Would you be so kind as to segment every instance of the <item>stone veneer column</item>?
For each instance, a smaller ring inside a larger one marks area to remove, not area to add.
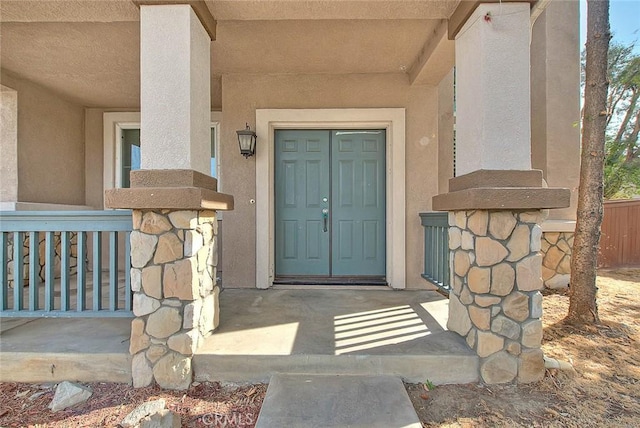
[[[569,286],[571,270],[570,263],[574,238],[574,232],[543,232],[541,249],[543,256],[542,276],[545,287],[552,289],[565,289]]]
[[[483,381],[490,384],[514,381],[529,382],[541,379],[544,374],[543,354],[540,348],[542,339],[542,294],[538,291],[542,288],[541,267],[541,223],[543,216],[542,211],[511,211],[466,210],[449,213],[449,241],[453,265],[448,328],[465,337],[467,343],[481,359],[480,372]]]
[[[485,383],[530,382],[541,379],[544,374],[543,354],[540,348],[542,340],[542,283],[541,224],[547,214],[546,209],[567,206],[570,198],[569,190],[542,187],[542,174],[540,170],[520,171],[489,171],[483,170],[451,179],[449,183],[450,193],[439,195],[433,198],[434,210],[449,210],[449,231],[452,294],[450,294],[448,327],[462,336],[481,359],[480,376]]]
[[[450,295],[448,327],[463,336],[481,359],[480,376],[486,383],[528,382],[540,379],[544,374],[543,356],[540,348],[542,337],[541,313],[542,259],[540,254],[542,209],[569,207],[570,193],[568,189],[543,187],[542,170],[531,170],[530,61],[530,2],[506,1],[499,3],[462,2],[449,21],[456,46],[456,102],[457,109],[456,178],[449,180],[449,192],[433,197],[433,210],[450,212],[451,275],[453,291]]]
[[[161,387],[171,389],[187,389],[192,381],[191,359],[199,345],[218,325],[219,314],[218,303],[219,288],[216,284],[217,247],[216,243],[217,223],[215,212],[202,210],[133,210],[133,231],[131,235],[131,281],[133,294],[133,311],[136,318],[132,321],[130,351],[133,356],[133,383],[135,387],[148,386],[155,380]]]
[[[217,247],[217,210],[233,210],[233,196],[218,193],[216,179],[192,170],[137,170],[130,173],[131,188],[112,189],[105,192],[105,205],[111,208],[129,208],[133,210],[133,230],[131,234],[131,285],[133,293],[133,312],[135,316],[131,326],[130,352],[132,356],[132,374],[134,387],[142,387],[157,382],[161,387],[171,389],[187,389],[192,381],[191,360],[199,345],[218,325],[218,298],[220,290],[216,283]]]

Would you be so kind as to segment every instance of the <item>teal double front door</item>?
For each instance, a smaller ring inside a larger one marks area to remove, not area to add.
[[[336,282],[353,283],[360,279],[383,282],[386,274],[386,238],[385,215],[386,207],[385,130],[276,130],[275,135],[275,263],[276,281],[299,280],[303,282]]]

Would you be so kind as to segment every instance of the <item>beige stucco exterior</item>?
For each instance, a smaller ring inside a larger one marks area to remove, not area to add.
[[[3,155],[0,158],[0,182],[2,185],[0,188],[0,202],[14,202],[18,200],[18,185],[17,144],[18,140],[17,131],[17,91],[3,85],[0,88],[0,151]]]
[[[103,117],[104,109],[87,108],[85,111],[85,157],[84,161],[85,165],[85,198],[86,204],[96,208],[103,207],[104,194],[103,181],[104,168],[103,163]]]
[[[454,70],[450,70],[438,85],[438,163],[439,167],[438,182],[438,189],[439,193],[446,193],[448,190],[448,180],[454,176],[454,126],[455,122],[454,109]]]
[[[17,166],[17,196],[19,201],[26,202],[51,203],[71,205],[84,205],[84,154],[83,107],[66,99],[51,91],[3,71],[1,76],[2,84],[16,91],[18,108],[17,121],[17,163],[13,160],[13,165]],[[10,162],[10,153],[2,151],[3,162]]]
[[[256,161],[240,156],[235,132],[247,123],[255,130],[257,109],[379,109],[400,108],[405,110],[405,267],[406,289],[433,287],[421,278],[424,248],[423,231],[418,213],[432,210],[431,197],[448,191],[448,181],[453,175],[453,41],[446,39],[446,21],[458,2],[384,1],[364,10],[347,1],[341,8],[336,2],[295,2],[293,6],[267,0],[259,9],[256,2],[209,2],[218,20],[217,40],[211,43],[210,109],[222,111],[219,147],[220,169],[219,191],[235,196],[235,210],[223,214],[225,241],[222,262],[225,287],[252,288],[256,286],[256,259],[267,256],[256,252],[256,219],[266,214],[256,211]],[[140,111],[140,28],[138,9],[104,2],[99,12],[78,6],[73,13],[56,12],[42,5],[26,10],[16,1],[3,4],[2,84],[18,92],[17,153],[17,199],[24,201],[104,207],[105,170],[115,167],[104,163],[105,136],[104,112]],[[536,20],[531,47],[532,79],[531,164],[542,170],[549,186],[577,188],[578,145],[578,89],[577,2],[555,2]],[[574,219],[575,197],[571,208],[550,213],[553,219]],[[51,49],[59,57],[49,56],[41,47]],[[79,33],[86,46],[73,39]],[[39,44],[26,43],[30,38]]]
[[[563,187],[571,189],[571,207],[552,211],[550,218],[558,220],[575,220],[579,177],[579,162],[570,162],[580,158],[580,87],[574,83],[579,81],[580,68],[579,33],[566,25],[566,22],[578,22],[579,2],[563,1],[553,1],[548,7],[547,11],[538,18],[533,28],[531,48],[531,95],[532,117],[531,127],[532,167],[543,170],[545,179],[550,187]]]
[[[406,227],[406,282],[408,288],[417,288],[426,285],[420,276],[421,271],[423,238],[418,213],[430,210],[430,198],[437,193],[438,150],[437,139],[437,88],[426,86],[411,86],[405,75],[308,75],[304,76],[286,75],[274,76],[254,75],[232,75],[223,77],[223,124],[221,158],[223,165],[220,181],[222,191],[235,196],[235,210],[224,214],[225,242],[236,242],[234,246],[229,245],[224,249],[223,266],[225,274],[225,285],[233,287],[255,287],[255,267],[246,265],[246,261],[262,256],[255,254],[255,230],[256,216],[265,214],[257,212],[251,200],[256,198],[255,187],[255,162],[253,158],[246,160],[238,155],[235,133],[249,117],[255,121],[255,109],[286,109],[297,108],[312,109],[335,108],[406,108],[406,114]],[[253,129],[256,124],[249,122]],[[421,183],[419,187],[412,184]]]

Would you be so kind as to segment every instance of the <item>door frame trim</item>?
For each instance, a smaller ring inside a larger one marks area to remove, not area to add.
[[[370,108],[368,109],[256,109],[256,132],[258,140],[255,157],[256,169],[256,287],[262,289],[270,288],[273,284],[274,276],[275,246],[274,151],[275,129],[386,129],[386,271],[387,281],[392,288],[401,289],[406,288],[405,229],[405,108]]]

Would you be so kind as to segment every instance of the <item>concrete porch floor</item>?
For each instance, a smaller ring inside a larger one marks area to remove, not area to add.
[[[437,293],[429,291],[347,290],[315,288],[296,290],[225,290],[221,295],[220,326],[199,349],[194,359],[195,380],[218,380],[248,382],[260,381],[265,382],[275,373],[302,374],[391,375],[415,382],[429,380],[435,383],[462,383],[478,381],[478,359],[459,336],[446,330],[448,300]]]
[[[266,382],[276,373],[298,374],[391,375],[415,382],[429,380],[435,383],[462,383],[478,381],[478,359],[467,347],[463,339],[445,329],[448,301],[437,293],[428,291],[350,290],[314,288],[294,290],[224,290],[220,296],[220,327],[201,346],[193,360],[195,380],[247,382]],[[0,323],[0,381],[53,382],[64,380],[131,382],[131,358],[128,353],[131,318],[57,318],[21,319],[1,318]]]
[[[0,381],[30,382],[89,381],[104,381],[129,383],[131,379],[131,359],[128,353],[131,318],[1,318],[0,323]]]

